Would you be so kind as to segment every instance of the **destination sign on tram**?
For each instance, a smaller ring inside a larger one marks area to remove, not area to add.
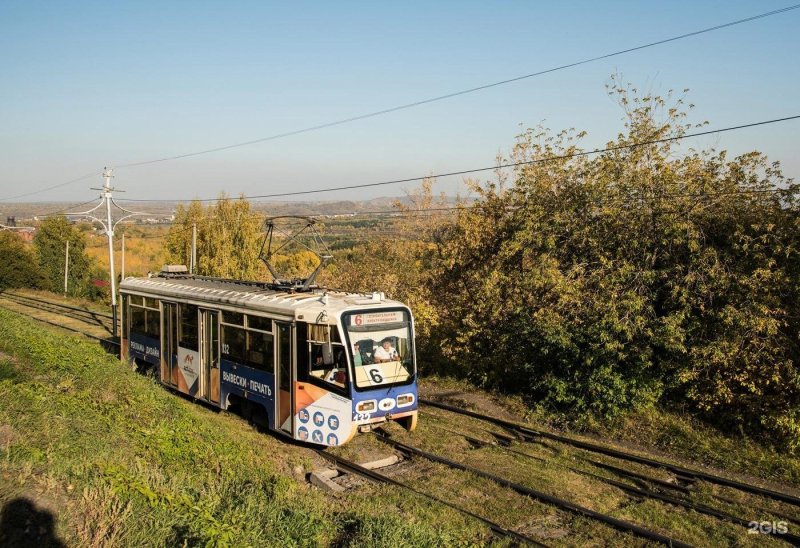
[[[404,321],[404,315],[402,311],[389,311],[385,312],[379,312],[360,314],[356,314],[350,317],[350,324],[353,326],[365,326],[400,322]]]

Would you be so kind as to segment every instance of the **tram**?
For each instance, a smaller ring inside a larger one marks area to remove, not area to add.
[[[148,278],[127,278],[121,282],[122,316],[121,356],[124,361],[155,369],[162,385],[218,408],[234,410],[262,426],[298,440],[326,446],[343,445],[357,434],[387,421],[395,421],[412,431],[417,424],[417,389],[413,315],[408,307],[379,293],[359,294],[271,283],[238,281],[190,275],[185,266],[165,266],[161,272]]]

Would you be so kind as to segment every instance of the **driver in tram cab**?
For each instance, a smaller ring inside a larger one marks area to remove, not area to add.
[[[388,339],[384,339],[381,344],[381,346],[375,347],[373,357],[375,362],[378,363],[398,360],[398,354],[395,348],[391,345],[391,341]]]

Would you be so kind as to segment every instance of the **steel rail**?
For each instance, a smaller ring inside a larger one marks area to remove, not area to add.
[[[110,339],[97,336],[84,331],[61,324],[47,320],[22,312],[9,308],[0,304],[0,307],[12,312],[23,315],[32,319],[63,329],[77,333],[100,342],[117,346],[120,346],[120,342]]]
[[[60,314],[83,321],[90,321],[97,324],[103,324],[106,320],[92,312],[87,310],[75,309],[71,307],[62,306],[57,303],[28,298],[27,296],[4,292],[0,292],[0,297],[16,303],[20,305]]]
[[[0,294],[0,299],[4,299],[18,306],[62,316],[93,326],[101,328],[110,333],[112,332],[112,326],[100,318],[84,316],[72,311],[58,309],[56,305],[39,304],[30,302],[20,298],[6,294]]]
[[[636,524],[601,513],[557,497],[511,481],[496,475],[481,470],[391,439],[387,434],[376,431],[377,438],[401,452],[411,456],[419,456],[431,461],[440,463],[452,468],[471,473],[489,480],[540,501],[581,516],[593,519],[615,528],[671,547],[686,548],[691,545]]]
[[[636,480],[645,481],[659,486],[660,487],[679,491],[685,494],[692,490],[687,487],[678,485],[653,477],[620,468],[600,462],[584,458],[583,460],[596,467]],[[455,435],[462,437],[474,446],[483,447],[495,447],[507,453],[523,456],[541,462],[547,462],[544,458],[511,448],[504,444],[478,439],[464,433],[458,432],[441,427],[434,426]],[[585,473],[604,481],[607,479],[576,468],[566,467],[575,472],[583,474]]]
[[[648,498],[688,509],[745,527],[750,527],[753,520],[747,520],[709,506],[644,489],[621,482],[614,479],[601,476],[588,471],[566,466],[567,469],[575,473],[583,475],[613,486],[624,491],[633,496]],[[636,479],[652,483],[661,487],[681,491],[684,495],[691,491],[688,487],[672,484],[662,480],[588,459],[582,459],[592,465],[632,479]],[[443,427],[435,426],[452,434],[462,437],[473,445],[480,447],[494,447],[506,452],[530,458],[539,461],[545,461],[542,458],[495,443],[475,438],[467,434],[450,430]],[[780,533],[775,530],[770,530],[769,534],[798,546],[800,546],[800,536],[789,533]],[[764,513],[773,513],[766,509]]]
[[[455,510],[480,522],[487,526],[497,535],[507,537],[523,543],[541,547],[547,546],[537,540],[506,528],[490,520],[430,494],[414,488],[407,484],[375,471],[366,468],[346,459],[328,453],[323,450],[317,449],[318,454],[330,462],[340,471],[357,475],[367,478],[379,483],[385,483],[396,486],[409,491]]]
[[[549,439],[590,451],[654,467],[666,469],[680,476],[699,479],[720,485],[735,488],[739,490],[767,497],[800,507],[800,498],[789,494],[722,477],[717,475],[683,467],[647,457],[637,455],[541,430],[537,430],[520,424],[493,417],[432,400],[420,398],[419,403],[479,419],[499,425],[528,437]]]
[[[17,293],[6,291],[0,292],[0,296],[12,296],[17,298],[21,298],[49,305],[71,310],[93,316],[105,318],[109,320],[113,319],[111,315],[82,308],[68,305],[57,302]]]
[[[685,494],[692,492],[690,488],[682,485],[676,484],[629,470],[627,470],[608,464],[592,460],[593,459],[584,458],[585,461],[596,467],[601,468],[616,474],[625,476],[632,479],[648,482],[656,485],[662,488],[679,491]]]
[[[588,472],[570,467],[571,471],[593,478],[613,486],[634,496],[649,498],[687,509],[744,527],[750,528],[753,521],[741,518],[728,513],[705,505],[683,500],[675,497],[646,490]],[[770,528],[769,534],[779,539],[790,543],[794,546],[800,546],[800,536],[790,533],[780,533]]]

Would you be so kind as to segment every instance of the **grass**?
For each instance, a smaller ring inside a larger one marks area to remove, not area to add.
[[[133,372],[92,343],[46,328],[6,310],[0,312],[0,505],[22,497],[56,517],[56,535],[72,546],[240,545],[259,546],[277,545],[296,546],[470,545],[486,543],[489,534],[482,526],[420,499],[383,486],[369,484],[343,498],[334,498],[307,485],[304,475],[320,463],[313,451],[255,431],[238,417],[210,410],[169,393],[154,381]]]
[[[151,379],[132,372],[93,343],[0,309],[0,488],[0,506],[24,497],[55,517],[55,534],[71,546],[233,545],[264,546],[467,546],[506,543],[492,538],[482,525],[456,512],[394,487],[366,482],[340,496],[332,496],[307,485],[306,473],[325,464],[312,450],[256,431],[236,416],[215,411],[176,396]],[[502,447],[473,447],[459,433],[487,440],[500,429],[479,420],[424,408],[417,431],[411,434],[392,424],[387,430],[398,439],[598,511],[650,527],[683,541],[703,546],[777,544],[771,537],[748,535],[746,529],[686,510],[647,500],[640,501],[580,471],[627,481],[592,465],[587,459],[620,465],[611,458],[589,453],[556,442],[514,443],[510,449],[530,455],[518,455]],[[555,546],[596,545],[642,546],[643,540],[518,494],[487,480],[414,458],[395,477],[423,491]],[[590,433],[641,447],[651,444],[675,460],[699,457],[732,473],[744,473],[759,463],[792,479],[797,464],[749,443],[743,446],[676,415],[633,416],[618,424],[598,426]],[[709,484],[701,484],[691,498],[748,519],[776,519],[793,513],[790,507]],[[518,399],[490,395],[451,380],[425,379],[423,392],[451,393],[450,398],[472,406],[555,426],[544,414],[530,414]],[[363,435],[334,453],[362,462],[390,454],[392,450],[373,436]],[[627,463],[626,468],[667,480],[670,474]]]
[[[491,406],[493,412],[500,410],[506,414],[503,418],[529,423],[535,427],[543,427],[595,442],[609,442],[623,448],[658,454],[692,467],[704,465],[749,482],[761,483],[779,489],[791,488],[800,489],[800,458],[781,452],[746,438],[726,435],[689,415],[653,408],[633,412],[608,422],[587,422],[577,426],[565,425],[560,417],[541,409],[532,409],[524,404],[520,398],[482,392],[463,381],[433,376],[426,378],[422,384],[429,393],[453,393],[452,402],[474,410],[479,410],[473,400],[477,399],[481,407]]]
[[[463,433],[479,439],[491,440],[490,431],[502,433],[499,428],[482,421],[431,408],[423,408],[419,430],[412,437],[395,428],[392,433],[400,440],[595,510],[642,525],[691,544],[709,546],[735,544],[740,545],[780,544],[777,540],[760,535],[749,535],[746,529],[696,512],[650,500],[636,501],[622,491],[586,474],[611,478],[636,487],[634,482],[592,465],[590,461],[605,463],[664,480],[674,480],[669,473],[578,449],[553,441],[534,443],[515,442],[509,450],[501,447],[472,448],[457,433]],[[722,474],[752,482],[751,467],[759,465],[758,475],[768,479],[777,470],[786,470],[789,478],[797,464],[796,460],[751,443],[741,443],[681,417],[665,413],[658,417],[647,415],[629,416],[627,421],[597,429],[591,441],[646,452],[651,442],[664,460],[679,461],[697,467],[686,460],[701,456],[702,462],[718,464]],[[736,490],[700,482],[687,498],[692,502],[705,504],[748,520],[781,521],[796,515],[796,508]],[[449,379],[428,378],[423,383],[423,395],[441,394],[452,402],[484,412],[490,407],[494,414],[502,413],[521,422],[526,410],[517,399],[477,392],[469,385]],[[602,539],[607,543],[620,544],[619,534],[596,524],[583,522],[578,529],[593,540]],[[528,413],[527,419],[539,428],[549,421],[545,415]],[[575,536],[552,540],[548,544],[574,544]],[[781,491],[793,484],[786,482],[776,486],[774,482],[767,482]],[[497,486],[487,485],[484,493],[499,493]],[[669,436],[679,424],[681,435],[674,439]],[[574,518],[560,517],[562,522]],[[527,457],[511,451],[526,453]]]
[[[724,435],[690,416],[651,408],[628,415],[610,423],[596,425],[592,430],[599,435],[610,435],[621,441],[645,444],[670,454],[679,455],[686,459],[739,474],[758,477],[773,482],[775,487],[782,488],[788,486],[800,487],[800,459],[767,447],[745,437],[736,438]]]

